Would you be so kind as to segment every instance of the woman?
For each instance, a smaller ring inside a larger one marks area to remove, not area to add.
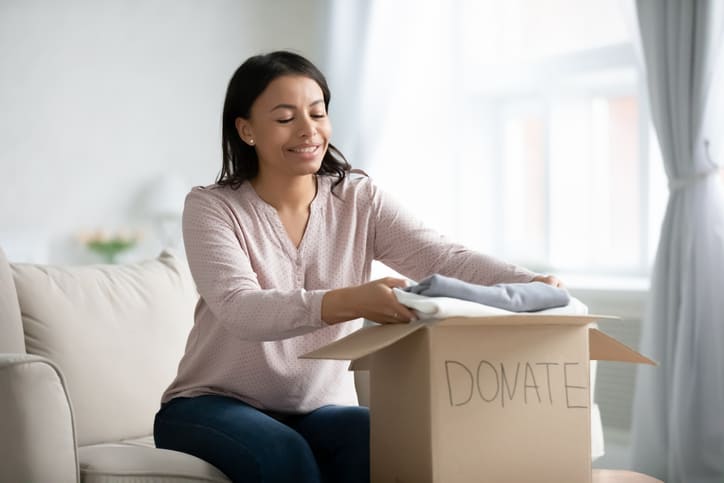
[[[194,188],[187,197],[183,219],[184,242],[191,270],[200,295],[193,327],[175,380],[166,391],[153,429],[157,446],[189,453],[210,462],[235,481],[292,482],[369,482],[369,416],[367,408],[358,406],[352,377],[346,362],[301,360],[297,357],[360,329],[363,317],[379,323],[407,323],[415,316],[395,298],[392,288],[406,285],[403,280],[394,278],[368,281],[373,258],[415,280],[436,272],[478,284],[538,280],[557,285],[557,279],[539,275],[448,242],[403,211],[365,176],[355,175],[341,153],[330,144],[331,126],[327,113],[331,94],[322,73],[306,59],[286,51],[251,57],[239,67],[229,83],[223,113],[223,167],[215,185]]]

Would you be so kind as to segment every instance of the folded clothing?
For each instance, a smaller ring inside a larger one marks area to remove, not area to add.
[[[511,311],[464,300],[446,297],[428,297],[404,291],[394,287],[393,292],[399,302],[413,310],[418,320],[423,321],[432,321],[455,317],[483,317],[488,316],[511,315],[517,313]],[[575,297],[570,297],[570,302],[565,306],[542,310],[534,313],[545,315],[584,315],[588,313],[588,307]]]
[[[514,312],[529,312],[564,306],[569,303],[570,297],[567,291],[541,282],[517,283],[504,283],[488,286],[474,284],[437,274],[428,277],[417,284],[402,289],[409,292],[430,297],[445,297],[465,300]]]

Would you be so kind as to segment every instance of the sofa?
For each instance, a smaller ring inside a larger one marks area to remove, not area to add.
[[[0,482],[86,482],[95,483],[126,482],[229,482],[217,468],[191,455],[155,448],[152,435],[153,420],[163,392],[174,376],[192,323],[197,295],[186,261],[170,252],[165,252],[155,259],[133,264],[80,266],[70,267],[9,263],[0,247]]]
[[[217,468],[191,455],[155,448],[152,435],[153,420],[163,392],[175,375],[193,319],[193,313],[198,296],[186,260],[166,250],[155,259],[124,265],[57,266],[9,262],[0,246],[0,482],[106,483],[125,482],[229,482]],[[593,458],[603,453],[601,425],[597,405],[592,405]],[[360,404],[366,405],[369,399],[368,372],[358,371],[355,377]]]

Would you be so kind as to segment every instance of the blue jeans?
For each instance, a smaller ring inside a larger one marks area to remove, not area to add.
[[[268,414],[233,398],[213,395],[207,395],[190,398],[176,398],[163,405],[155,417],[154,438],[157,447],[187,453],[198,457],[215,466],[234,482],[285,483],[369,483],[369,412],[366,407],[326,406],[307,414],[297,415]]]

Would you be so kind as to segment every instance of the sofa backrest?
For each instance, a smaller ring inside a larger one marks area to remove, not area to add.
[[[194,307],[198,297],[186,262],[165,251],[157,259],[129,265],[99,265],[67,267],[25,264],[11,264],[22,315],[27,352],[47,357],[59,365],[65,377],[76,420],[79,446],[151,435],[155,411],[159,408],[161,395],[175,375],[193,319]]]
[[[25,353],[25,348],[20,309],[17,298],[17,294],[10,267],[4,252],[0,246],[0,353]]]

